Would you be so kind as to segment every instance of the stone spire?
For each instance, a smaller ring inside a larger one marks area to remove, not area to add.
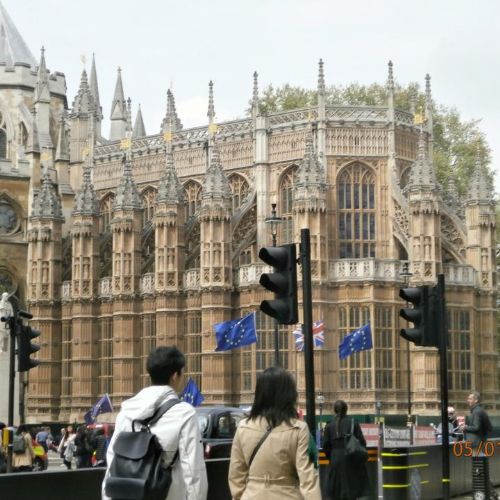
[[[326,178],[325,171],[314,150],[312,127],[306,137],[305,152],[304,156],[298,168],[296,186],[301,187],[317,186],[322,189],[326,189]]]
[[[177,114],[174,95],[170,88],[167,91],[167,105],[166,114],[161,124],[161,130],[163,133],[167,132],[168,126],[169,121],[170,123],[170,132],[174,133],[174,132],[182,129],[183,127],[182,123]]]
[[[37,80],[35,88],[34,98],[34,102],[50,102],[49,78],[49,74],[46,67],[45,56],[44,54],[45,50],[42,46],[41,51],[40,62],[38,68],[37,76]]]
[[[209,92],[208,105],[208,109],[207,116],[209,120],[209,124],[210,124],[214,123],[215,117],[214,99],[213,88],[213,83],[211,79],[209,82]]]
[[[318,89],[318,95],[320,95],[324,96],[326,87],[325,87],[324,66],[323,60],[321,59],[320,58],[318,65],[318,86],[317,91]]]
[[[427,108],[431,109],[432,108],[432,104],[431,83],[431,78],[429,74],[426,74],[425,81],[425,98],[426,110]]]
[[[128,115],[127,114],[127,103],[125,99],[124,94],[121,73],[121,68],[118,68],[118,71],[114,94],[111,107],[111,112],[110,116],[111,120],[110,140],[118,140],[123,138],[126,136]]]
[[[61,204],[57,191],[54,187],[49,174],[48,168],[45,168],[43,173],[41,189],[34,197],[33,201],[31,217],[38,218],[63,219]]]
[[[145,137],[146,136],[146,132],[143,120],[140,103],[139,104],[135,122],[134,125],[132,137],[135,138]]]
[[[202,199],[220,198],[231,199],[231,191],[228,180],[222,169],[218,147],[214,140],[213,144],[209,149],[209,162],[205,177],[203,190]]]
[[[28,143],[27,152],[36,153],[40,153],[40,148],[37,121],[36,110],[34,106],[32,109],[32,126],[28,138]]]
[[[395,88],[393,72],[393,65],[392,61],[388,61],[388,74],[387,83],[386,85],[388,90],[393,93]]]
[[[66,130],[66,119],[65,112],[62,112],[60,118],[58,137],[56,149],[55,160],[69,161],[69,150],[67,141]]]
[[[89,88],[91,93],[94,100],[95,105],[98,112],[98,118],[102,120],[102,109],[100,103],[97,75],[96,69],[95,58],[95,53],[92,56],[92,62],[90,76],[90,83]]]
[[[256,117],[259,113],[259,98],[258,79],[258,75],[257,71],[254,71],[253,76],[253,88],[251,105],[252,113],[253,117]]]
[[[0,64],[4,64],[7,66],[12,66],[17,63],[26,64],[35,67],[36,65],[36,61],[30,50],[22,37],[5,9],[0,2]]]
[[[166,148],[166,161],[164,173],[160,180],[158,188],[157,201],[159,203],[165,202],[178,203],[184,199],[184,189],[177,175],[174,164],[173,153],[170,148]]]
[[[430,161],[423,128],[420,129],[418,148],[418,154],[417,159],[412,168],[410,176],[410,183],[411,189],[420,189],[425,188],[433,190],[437,187],[437,182],[434,167],[431,161]]]
[[[123,154],[123,174],[121,178],[119,186],[118,186],[115,200],[113,210],[141,209],[142,207],[140,196],[132,174],[132,168],[129,154]]]
[[[132,107],[131,102],[132,104],[131,98],[129,97],[126,102],[127,103],[126,112],[126,120],[127,124],[126,129],[127,133],[128,133],[132,134],[133,130],[132,123]]]
[[[84,68],[81,75],[80,85],[72,105],[71,117],[78,117],[84,115],[93,114],[96,110],[96,105],[88,84],[87,74]]]
[[[482,165],[479,148],[478,148],[476,152],[475,166],[468,192],[467,201],[472,202],[492,202],[492,186],[490,177],[484,166]]]
[[[91,176],[91,168],[93,155],[89,152],[86,163],[83,170],[83,175],[81,188],[75,196],[75,202],[72,214],[73,216],[78,215],[86,215],[88,216],[99,215],[99,202],[92,183]]]
[[[113,120],[126,120],[126,103],[124,95],[121,73],[121,68],[119,67],[117,71],[117,80],[115,85],[115,89],[111,107],[111,113],[110,118]]]

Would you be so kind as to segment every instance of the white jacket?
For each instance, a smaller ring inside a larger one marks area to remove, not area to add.
[[[170,408],[150,430],[157,436],[162,447],[165,451],[165,462],[170,464],[178,448],[179,454],[172,471],[172,483],[166,500],[206,500],[208,484],[201,440],[201,436],[195,411],[190,404],[182,402]],[[136,419],[140,420],[152,416],[155,410],[166,401],[178,396],[170,386],[151,386],[141,390],[138,394],[122,403],[121,410],[117,417],[114,433],[107,450],[107,460],[108,468],[104,481],[109,473],[109,467],[114,457],[113,446],[119,432],[132,430],[132,420]],[[102,500],[110,500],[105,494],[103,481]]]

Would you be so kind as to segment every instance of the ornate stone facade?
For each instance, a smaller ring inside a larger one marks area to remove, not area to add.
[[[27,421],[78,421],[101,394],[109,393],[116,406],[148,382],[144,363],[152,347],[175,343],[187,353],[187,372],[200,386],[207,403],[246,404],[251,402],[257,373],[273,362],[273,321],[258,313],[258,344],[233,352],[215,353],[214,324],[256,309],[266,294],[257,281],[266,268],[257,257],[260,246],[271,244],[265,220],[275,202],[282,220],[277,243],[298,242],[301,227],[311,228],[314,319],[326,321],[325,348],[316,351],[316,386],[326,397],[326,409],[340,396],[348,402],[353,413],[374,413],[375,401],[383,401],[384,413],[405,414],[407,377],[411,373],[415,414],[437,414],[440,403],[436,350],[411,347],[411,372],[406,365],[406,343],[399,337],[401,271],[405,262],[410,262],[411,284],[433,284],[441,271],[446,275],[450,336],[450,402],[463,409],[467,391],[478,388],[494,413],[500,409],[496,341],[495,221],[490,186],[481,178],[481,165],[461,213],[451,200],[452,185],[446,192],[437,184],[432,159],[432,118],[430,82],[427,78],[427,122],[415,127],[413,114],[394,108],[392,64],[389,69],[387,107],[326,106],[323,61],[319,69],[317,107],[261,115],[256,73],[250,118],[217,124],[213,82],[209,82],[208,125],[184,130],[169,90],[166,115],[157,134],[146,136],[141,114],[133,126],[120,71],[111,108],[111,141],[101,135],[102,116],[95,61],[88,80],[85,71],[71,109],[66,109],[64,75],[46,71],[43,50],[39,65],[22,50],[5,66],[0,66],[0,111],[4,124],[0,130],[0,272],[17,285],[18,296],[35,315],[33,323],[41,329],[40,367],[31,371],[27,402]],[[337,349],[343,335],[371,321],[375,347],[339,363]],[[297,377],[302,404],[304,400],[303,356],[295,351],[291,328],[280,328],[281,363]]]

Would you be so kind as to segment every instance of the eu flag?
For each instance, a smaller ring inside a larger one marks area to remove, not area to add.
[[[189,378],[188,382],[184,390],[180,396],[180,399],[190,404],[195,407],[201,405],[204,400],[204,398],[193,379]]]
[[[216,335],[217,346],[215,351],[224,351],[237,348],[257,342],[255,319],[255,311],[245,316],[245,317],[216,324],[214,327]]]
[[[368,324],[347,335],[339,345],[339,358],[342,360],[354,353],[373,348],[372,338],[370,324]]]
[[[100,413],[104,413],[113,412],[112,404],[108,394],[103,395],[97,403],[93,406],[91,408],[84,416],[85,421],[88,425],[96,421],[95,420]]]

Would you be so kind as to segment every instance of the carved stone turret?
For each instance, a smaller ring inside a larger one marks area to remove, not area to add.
[[[177,114],[175,103],[175,99],[172,91],[169,88],[167,91],[167,107],[166,114],[162,122],[161,126],[161,130],[164,134],[168,130],[172,133],[181,130],[183,126],[181,121]]]
[[[413,275],[412,279],[415,283],[426,284],[433,284],[437,279],[437,275],[441,268],[441,237],[440,208],[435,169],[433,164],[430,160],[424,132],[421,128],[419,139],[417,160],[412,167],[409,184],[409,204],[410,208],[409,231],[410,239],[409,258],[413,266]]]
[[[313,281],[326,279],[327,270],[326,206],[326,192],[327,188],[325,171],[316,154],[313,143],[313,134],[311,129],[306,138],[305,156],[300,163],[296,176],[293,211],[295,215],[295,226],[298,234],[301,228],[309,228],[311,233],[311,264]]]
[[[44,362],[38,367],[36,377],[30,378],[28,405],[28,413],[39,420],[51,421],[56,419],[60,402],[60,373],[61,346],[60,296],[62,269],[62,236],[61,232],[63,220],[60,199],[46,168],[43,175],[41,188],[34,198],[29,222],[28,239],[28,261],[30,265],[28,273],[28,295],[30,312],[34,315],[32,327],[40,329],[42,333],[39,340],[41,348],[37,357]]]
[[[83,181],[81,189],[76,193],[72,217],[71,235],[72,241],[72,274],[71,279],[73,321],[72,326],[72,381],[73,397],[70,404],[71,408],[70,419],[81,420],[84,414],[93,403],[98,396],[98,379],[95,375],[99,371],[97,359],[99,347],[98,310],[99,250],[99,203],[91,179],[92,154],[89,154],[83,173]]]

